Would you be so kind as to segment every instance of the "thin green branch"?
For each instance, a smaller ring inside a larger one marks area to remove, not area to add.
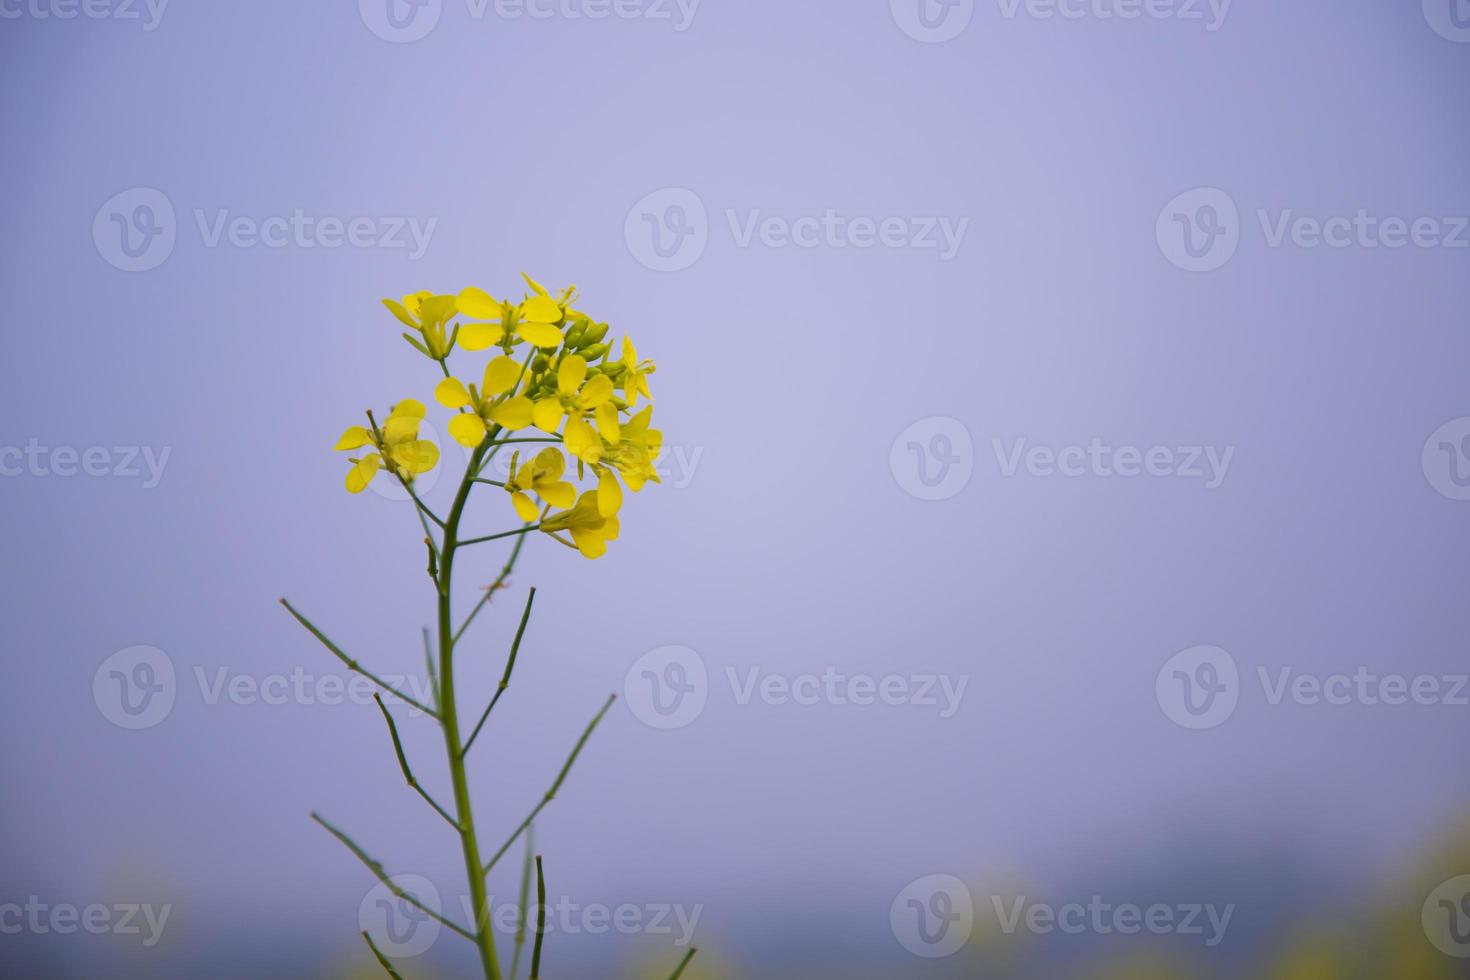
[[[422,632],[427,671],[432,696],[436,710],[438,709],[439,685],[438,676],[432,649],[429,629],[425,627]]]
[[[518,900],[519,914],[514,940],[514,949],[509,980],[515,980],[519,975],[519,965],[523,952],[526,936],[526,928],[529,909],[529,895],[534,859],[534,826],[527,829],[525,851]]]
[[[280,602],[293,617],[352,671],[360,674],[376,684],[386,692],[391,694],[408,704],[433,717],[438,718],[438,713],[411,696],[402,692],[362,666],[355,660],[347,655],[312,623],[292,606],[286,599],[282,598]]]
[[[445,527],[445,522],[423,503],[413,488],[412,483],[399,475],[398,480],[410,496],[421,516],[430,519],[442,529]]]
[[[683,972],[698,951],[692,947],[685,955],[669,979],[670,980],[677,980],[683,973]]]
[[[386,972],[395,980],[404,980],[401,974],[395,969],[387,958],[378,948],[367,931],[363,931],[362,935],[376,959]]]
[[[422,903],[421,901],[392,881],[380,863],[369,856],[350,838],[313,811],[311,817],[349,849],[392,894],[430,916],[455,933],[473,942],[477,941],[475,935]]]
[[[610,695],[600,710],[583,732],[551,787],[530,814],[512,834],[485,866],[483,871],[487,874],[521,834],[526,830],[549,802],[553,800],[587,741],[616,699],[616,695]]]
[[[453,640],[456,644],[486,604],[492,601],[496,592],[503,588],[514,567],[527,538],[523,535],[517,538],[514,547],[501,571],[495,580],[487,589],[474,608],[453,636]]]
[[[401,743],[395,721],[378,694],[374,693],[374,699],[380,709],[387,724],[393,744],[394,750],[407,784],[413,789],[454,829],[459,830],[459,824],[418,782],[412,772]]]
[[[463,753],[467,754],[500,698],[508,687],[518,653],[534,602],[536,591],[534,587],[529,590],[525,607],[513,642],[502,678],[495,693],[464,746]]]
[[[499,533],[465,540],[457,542],[458,546],[466,546],[498,540],[518,535],[523,535],[538,529],[542,526],[538,523],[517,530]]]
[[[529,976],[530,980],[539,980],[542,949],[545,932],[546,904],[546,896],[541,855],[535,855],[537,890],[537,921],[530,972]]]

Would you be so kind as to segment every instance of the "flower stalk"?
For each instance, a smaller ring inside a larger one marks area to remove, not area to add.
[[[499,685],[466,739],[461,726],[455,654],[465,632],[508,581],[526,542],[536,531],[594,560],[617,538],[624,487],[635,493],[658,478],[653,462],[661,448],[662,434],[649,427],[651,405],[635,412],[639,396],[651,401],[646,378],[655,370],[624,338],[622,359],[613,359],[611,344],[602,342],[609,328],[572,308],[574,288],[554,296],[527,276],[532,292],[519,304],[497,301],[473,286],[454,296],[419,293],[383,303],[410,331],[403,336],[444,375],[433,391],[436,402],[453,412],[446,428],[469,456],[449,510],[441,518],[421,498],[415,479],[440,465],[440,447],[420,436],[426,404],[409,398],[394,404],[382,423],[369,410],[367,426],[349,426],[337,443],[338,451],[369,451],[348,461],[347,491],[359,494],[384,470],[403,487],[413,504],[427,551],[427,572],[435,590],[435,627],[423,635],[432,706],[404,693],[348,655],[285,599],[281,604],[346,667],[437,722],[441,731],[451,786],[452,806],[444,805],[416,778],[389,706],[375,693],[401,774],[408,786],[458,834],[470,899],[470,926],[454,923],[396,884],[381,864],[339,829],[314,812],[313,818],[352,852],[389,892],[475,945],[485,980],[502,980],[485,881],[490,871],[524,833],[528,838],[521,892],[522,915],[511,975],[517,973],[530,910],[526,906],[532,862],[529,828],[562,787],[580,753],[614,701],[611,695],[582,733],[548,790],[489,860],[484,860],[470,789],[467,756],[510,683],[537,593],[529,591]],[[515,542],[503,567],[458,627],[454,618],[455,570],[463,548],[503,540]],[[463,538],[461,529],[474,489],[486,487],[507,496],[521,527],[503,532]],[[448,364],[454,351],[498,350],[476,383],[462,382]],[[539,976],[545,925],[545,888],[540,855],[533,856],[538,899],[530,976]],[[482,476],[502,446],[543,445],[523,465],[515,448],[504,481]],[[390,977],[401,975],[370,934],[362,933],[371,952]],[[597,485],[581,491],[569,480],[566,452],[573,458],[578,479],[590,472]]]

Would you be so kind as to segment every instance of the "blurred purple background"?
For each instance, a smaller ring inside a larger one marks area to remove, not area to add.
[[[1103,969],[1117,956],[1179,958],[1163,975],[1254,975],[1300,940],[1379,914],[1427,975],[1462,975],[1418,925],[1428,890],[1470,870],[1453,841],[1467,811],[1465,603],[1470,539],[1467,309],[1470,4],[1153,2],[1132,20],[1127,0],[1045,5],[729,2],[538,0],[538,6],[386,2],[103,4],[69,20],[66,0],[5,0],[0,6],[4,174],[0,275],[10,312],[0,375],[6,597],[0,904],[170,908],[157,943],[112,926],[95,935],[0,914],[0,972],[20,976],[374,976],[357,931],[372,878],[306,816],[319,809],[397,871],[426,877],[456,912],[464,889],[455,840],[402,782],[375,707],[291,694],[276,705],[214,689],[343,672],[275,603],[287,595],[346,648],[385,673],[417,673],[432,600],[413,511],[380,495],[345,496],[334,439],[364,408],[431,394],[435,378],[377,301],[419,289],[520,295],[519,271],[583,290],[581,306],[656,361],[656,417],[670,446],[665,483],[629,500],[620,541],[596,564],[539,539],[460,657],[463,711],[476,713],[498,678],[525,586],[540,592],[514,683],[473,762],[473,787],[485,838],[500,841],[536,802],[603,696],[626,692],[537,826],[552,893],[584,905],[698,908],[694,977],[953,976]],[[1233,905],[1224,938],[1001,930],[991,891],[1032,900]],[[637,928],[550,936],[547,976],[666,976],[681,952],[672,935]],[[743,698],[751,670],[788,681],[824,674],[966,685],[957,706]],[[1090,459],[1075,476],[1009,460],[1014,448],[1086,446],[1095,439],[1182,470],[1194,447],[1231,455],[1220,477],[1108,475]],[[943,957],[905,931],[903,890],[932,875],[954,876],[973,894],[973,935],[963,951]],[[660,730],[637,698],[640,657],[669,644],[691,649],[708,672],[703,711]],[[131,731],[107,701],[110,656],[140,645],[159,649],[174,672],[172,709]],[[1320,680],[1362,672],[1436,678],[1438,695],[1399,705],[1271,697],[1283,669]],[[1205,644],[1229,652],[1228,716],[1179,715],[1170,657]],[[409,977],[471,975],[471,949],[448,934],[402,966]],[[436,728],[399,712],[406,745],[426,783],[446,786]],[[505,558],[492,544],[462,568],[467,603]],[[249,231],[300,211],[314,223],[267,245]],[[360,241],[334,247],[326,220],[366,219]],[[1310,223],[1354,218],[1349,237],[1315,244]],[[501,901],[515,892],[520,848],[491,878]],[[510,511],[489,497],[471,522],[498,531]]]

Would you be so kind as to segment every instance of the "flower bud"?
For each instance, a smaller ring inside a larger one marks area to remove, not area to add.
[[[608,344],[604,343],[598,343],[581,351],[582,356],[589,361],[595,361],[604,357],[608,352],[610,348]]]
[[[584,334],[585,342],[593,344],[601,342],[607,334],[609,327],[608,323],[589,323]]]

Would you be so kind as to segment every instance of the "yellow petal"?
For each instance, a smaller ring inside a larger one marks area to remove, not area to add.
[[[617,408],[609,402],[604,402],[595,408],[595,418],[598,431],[606,441],[612,445],[616,445],[620,442],[621,436]]]
[[[533,411],[533,421],[536,427],[548,433],[555,434],[559,427],[565,412],[557,398],[546,398],[536,402]]]
[[[381,464],[381,457],[375,453],[363,458],[350,469],[346,478],[346,488],[349,493],[359,493],[366,487],[378,470]]]
[[[518,335],[538,348],[553,349],[559,346],[563,339],[560,330],[548,323],[524,321],[516,325]]]
[[[389,418],[397,418],[401,417],[423,419],[426,415],[426,405],[414,399],[406,399],[393,406]]]
[[[603,537],[608,541],[617,540],[620,534],[620,524],[619,519],[615,516],[609,516],[606,519],[602,532]]]
[[[602,453],[601,440],[593,430],[578,416],[569,416],[563,438],[568,451],[578,458],[588,463],[597,463]]]
[[[451,419],[448,425],[449,434],[460,444],[471,448],[478,447],[483,440],[487,431],[484,421],[478,415],[465,413],[457,415]]]
[[[470,285],[457,295],[457,307],[466,316],[478,319],[499,319],[502,315],[502,309],[499,303],[484,290]]]
[[[578,404],[585,408],[595,408],[607,402],[612,396],[614,389],[611,379],[600,373],[587,382],[578,399]]]
[[[514,388],[521,374],[521,365],[509,357],[502,355],[491,360],[486,367],[483,379],[483,389],[486,394],[497,395],[510,391]]]
[[[459,346],[468,351],[477,351],[486,349],[500,343],[504,336],[504,330],[500,323],[468,323],[461,326],[458,336],[457,342]]]
[[[340,451],[356,449],[368,444],[372,441],[372,434],[363,426],[350,426],[343,434],[334,448]]]
[[[586,375],[587,363],[585,359],[578,355],[570,355],[562,360],[558,370],[558,389],[561,394],[568,396],[575,394],[581,385]]]
[[[434,393],[436,400],[446,408],[457,409],[470,405],[472,400],[468,391],[461,381],[455,378],[449,377],[440,382],[436,387]]]
[[[512,495],[512,502],[515,510],[523,522],[530,523],[536,521],[540,512],[536,505],[525,492],[517,492]]]
[[[410,315],[407,309],[403,305],[396,301],[391,299],[383,299],[382,303],[398,320],[407,326],[414,329],[418,329],[419,325],[417,321]]]
[[[537,294],[543,296],[547,295],[548,291],[539,283],[533,279],[526,273],[522,272],[522,277],[533,290]]]
[[[625,336],[622,343],[623,357],[623,362],[630,371],[636,369],[637,363],[637,354],[633,343],[630,337]]]
[[[575,544],[584,557],[594,560],[605,554],[607,549],[604,537],[596,531],[590,531],[577,528],[571,528],[570,533]]]
[[[536,487],[537,492],[547,503],[559,508],[571,507],[576,501],[576,487],[565,480],[547,483],[538,483]]]
[[[559,480],[565,471],[566,461],[560,450],[554,447],[547,447],[536,454],[532,461],[533,469],[536,475],[536,482]]]
[[[394,445],[416,439],[422,420],[411,416],[390,416],[382,428],[384,442],[389,445]]]
[[[490,413],[491,420],[508,430],[514,431],[528,427],[532,424],[533,402],[528,398],[523,396],[513,398],[496,406]]]
[[[622,504],[623,496],[621,487],[611,470],[605,470],[600,474],[598,490],[598,510],[603,517],[610,518],[617,514]]]
[[[521,312],[523,319],[530,321],[549,324],[558,322],[563,316],[562,309],[556,301],[545,295],[538,294],[527,299],[521,305]]]
[[[439,458],[439,448],[433,443],[426,440],[417,440],[396,446],[392,451],[394,460],[399,466],[413,474],[424,473],[434,468]]]
[[[430,291],[425,290],[421,290],[405,295],[402,299],[402,304],[412,316],[418,316],[420,312],[420,308],[423,300],[433,295]]]

